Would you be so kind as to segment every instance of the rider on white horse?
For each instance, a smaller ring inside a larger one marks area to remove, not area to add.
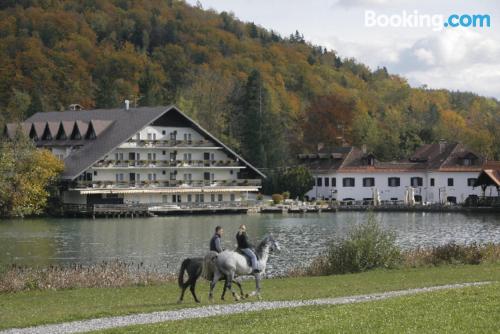
[[[253,245],[248,241],[248,237],[246,231],[246,227],[243,223],[240,227],[238,232],[236,236],[238,248],[247,256],[251,259],[252,269],[253,269],[253,273],[259,273],[260,271],[258,264],[257,258],[253,250]]]

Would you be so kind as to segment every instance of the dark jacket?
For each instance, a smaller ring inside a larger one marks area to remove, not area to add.
[[[215,252],[219,253],[223,251],[221,243],[221,237],[219,234],[215,233],[213,237],[211,238],[210,243],[210,251],[215,251]]]
[[[237,244],[238,244],[238,248],[242,249],[247,248],[253,248],[253,246],[249,241],[246,232],[238,232],[236,236]]]

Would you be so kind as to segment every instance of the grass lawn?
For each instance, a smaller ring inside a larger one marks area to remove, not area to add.
[[[152,325],[134,326],[103,331],[99,333],[240,333],[382,333],[500,333],[500,283],[492,285],[428,293],[373,302],[338,306],[320,306],[257,312],[227,316],[177,321]]]
[[[35,325],[134,313],[176,309],[197,306],[187,292],[185,298],[185,303],[181,305],[176,304],[180,289],[173,283],[160,286],[117,288],[81,289],[54,291],[35,291],[7,294],[0,294],[0,329],[16,327],[25,327]],[[475,266],[445,266],[433,268],[386,270],[378,270],[365,273],[322,277],[308,277],[264,280],[262,292],[264,300],[281,300],[308,299],[362,294],[454,283],[491,280],[500,282],[500,264],[484,264]],[[202,297],[202,305],[206,304],[208,292],[208,282],[201,280],[196,292]],[[245,291],[253,290],[255,284],[251,281],[245,281],[244,286]],[[220,295],[222,283],[219,283],[217,295]],[[229,294],[226,303],[232,302]],[[301,312],[296,309],[292,313]]]

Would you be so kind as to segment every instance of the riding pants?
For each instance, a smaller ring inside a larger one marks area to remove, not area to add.
[[[259,270],[259,268],[256,255],[255,254],[250,248],[244,248],[240,250],[245,253],[245,255],[249,257],[251,259],[252,267],[253,270]]]

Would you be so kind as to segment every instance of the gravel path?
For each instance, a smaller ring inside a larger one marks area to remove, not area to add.
[[[276,309],[318,305],[338,305],[380,300],[396,297],[441,290],[453,289],[490,284],[493,282],[474,282],[468,283],[455,284],[386,292],[372,294],[309,300],[285,301],[269,301],[251,302],[221,305],[213,305],[169,311],[158,312],[103,318],[32,327],[20,329],[12,329],[0,331],[0,334],[49,334],[78,333],[134,325],[149,324],[170,321],[186,319],[202,318],[215,316],[250,312]]]

